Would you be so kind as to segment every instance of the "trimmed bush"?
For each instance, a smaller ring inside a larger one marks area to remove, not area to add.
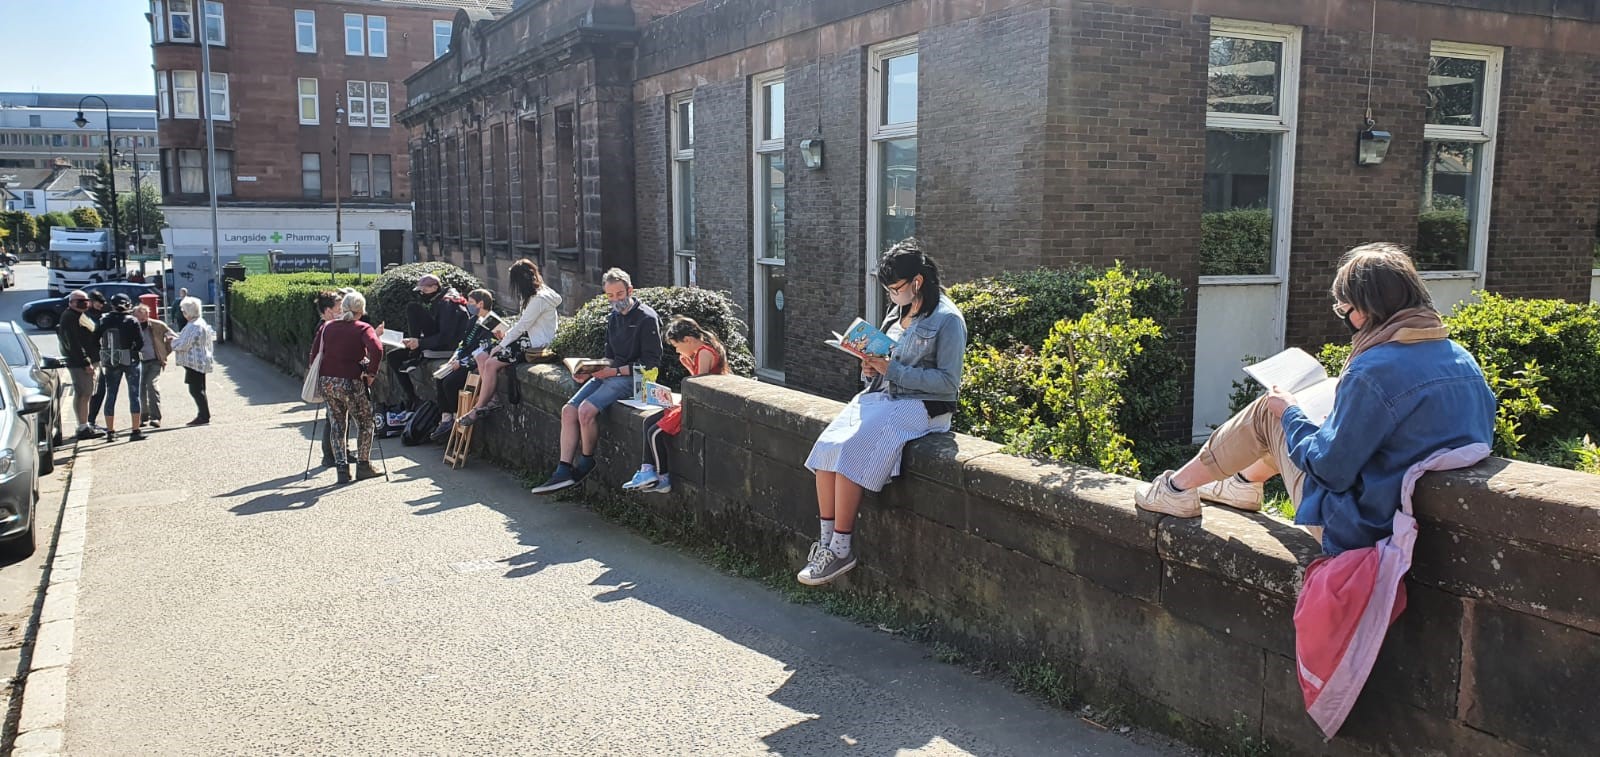
[[[733,304],[727,293],[692,287],[656,287],[636,289],[634,294],[643,303],[655,310],[661,320],[663,347],[660,381],[677,389],[687,374],[680,364],[675,350],[665,342],[665,329],[673,316],[686,315],[717,335],[727,349],[729,366],[735,374],[749,376],[754,374],[754,360],[745,336],[746,326],[735,314]],[[604,350],[606,317],[611,307],[603,294],[587,302],[571,317],[562,320],[551,348],[563,357],[602,357]]]
[[[1418,221],[1418,241],[1411,254],[1418,270],[1454,270],[1463,267],[1469,239],[1468,217],[1465,209],[1446,209],[1421,212]]]
[[[94,207],[80,207],[73,209],[70,213],[70,217],[74,225],[81,228],[100,228],[104,226],[99,212]]]
[[[1044,393],[1036,383],[1040,372],[1039,356],[1026,346],[1002,350],[980,342],[969,346],[964,363],[964,381],[959,397],[959,410],[953,422],[954,430],[1004,444],[1012,444],[1024,418],[1043,405]]]
[[[232,285],[231,316],[235,323],[273,344],[291,348],[308,350],[318,321],[313,298],[318,292],[336,286],[356,286],[357,275],[341,274],[332,284],[328,273],[294,273],[251,276]]]
[[[1273,243],[1273,221],[1271,211],[1266,209],[1235,209],[1201,214],[1201,275],[1255,275],[1270,272]]]
[[[463,297],[471,290],[484,287],[482,282],[471,274],[456,266],[441,262],[423,262],[402,265],[385,272],[377,277],[364,291],[368,301],[368,310],[373,323],[385,323],[387,327],[403,332],[406,327],[405,309],[408,303],[416,301],[417,295],[413,290],[417,282],[423,275],[432,274],[439,277],[447,290],[453,288]]]
[[[1564,437],[1579,437],[1600,428],[1600,305],[1592,303],[1579,304],[1553,299],[1520,299],[1479,292],[1480,302],[1460,305],[1445,319],[1453,337],[1475,356],[1486,371],[1493,365],[1507,379],[1527,370],[1532,363],[1542,380],[1537,386],[1538,397],[1557,411],[1549,416],[1525,418],[1520,428],[1528,445],[1539,445]]]
[[[1091,310],[1096,294],[1092,283],[1107,271],[1081,266],[1064,269],[1041,269],[1008,273],[950,286],[946,293],[962,309],[969,330],[968,372],[962,393],[991,391],[972,372],[972,358],[983,344],[994,347],[1001,355],[1039,354],[1058,321],[1076,320]],[[1127,272],[1137,283],[1132,293],[1133,317],[1148,318],[1161,327],[1161,335],[1141,339],[1141,350],[1126,366],[1124,403],[1118,413],[1118,427],[1140,444],[1162,441],[1158,426],[1171,415],[1183,393],[1181,378],[1187,361],[1172,342],[1170,324],[1184,313],[1185,293],[1178,281],[1154,271],[1131,269]],[[982,418],[957,418],[958,427],[972,429],[993,422]]]

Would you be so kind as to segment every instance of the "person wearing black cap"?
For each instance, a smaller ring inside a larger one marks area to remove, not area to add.
[[[119,383],[125,380],[128,391],[131,419],[129,440],[138,442],[144,438],[141,428],[141,365],[139,360],[144,341],[138,322],[131,314],[133,303],[127,295],[118,293],[111,298],[111,311],[102,316],[99,328],[103,376],[106,441],[115,441],[115,406],[119,390]]]
[[[105,429],[93,423],[93,419],[100,415],[105,394],[105,378],[102,371],[98,376],[94,391],[90,399],[89,414],[92,429],[103,434]],[[107,299],[101,291],[96,290],[88,294],[89,302],[89,307],[86,314],[95,324],[95,333],[99,334],[98,325],[105,313],[107,306]]]
[[[67,297],[68,310],[64,314],[57,328],[57,335],[62,357],[67,367],[73,389],[73,409],[78,421],[76,435],[77,439],[90,439],[99,437],[104,433],[94,426],[90,401],[95,389],[99,357],[96,319],[91,316],[92,310],[89,295],[80,290],[74,290]]]
[[[391,373],[414,409],[418,403],[418,396],[410,375],[424,359],[443,359],[451,357],[473,322],[472,317],[468,315],[465,301],[454,289],[446,288],[440,278],[433,274],[425,274],[419,278],[414,290],[419,298],[406,306],[407,322],[402,342],[404,349],[396,351],[389,359]]]

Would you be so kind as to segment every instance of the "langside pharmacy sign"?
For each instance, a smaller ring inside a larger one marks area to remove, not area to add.
[[[219,243],[224,246],[289,246],[326,245],[333,242],[334,236],[331,232],[319,231],[242,230],[236,231],[225,231],[219,233]]]

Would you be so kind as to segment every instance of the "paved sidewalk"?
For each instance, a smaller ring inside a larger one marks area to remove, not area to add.
[[[485,463],[450,472],[436,447],[403,448],[396,439],[385,442],[393,482],[370,481],[337,488],[326,470],[302,484],[312,412],[296,400],[299,383],[238,350],[223,348],[212,382],[213,425],[183,429],[191,408],[177,371],[163,375],[169,427],[143,443],[83,444],[94,465],[67,711],[66,752],[74,755],[267,753],[350,754],[914,754],[1125,755],[1158,753],[927,657],[929,650],[799,605],[629,533],[572,504],[540,500]]]

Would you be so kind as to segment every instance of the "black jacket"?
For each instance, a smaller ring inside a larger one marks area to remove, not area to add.
[[[99,364],[99,345],[97,320],[91,309],[80,314],[69,308],[62,315],[57,330],[58,341],[65,364],[71,368],[82,368]]]
[[[647,369],[659,367],[662,361],[663,347],[660,331],[659,316],[652,308],[635,298],[633,306],[627,314],[609,313],[607,317],[604,357],[610,361],[612,366],[640,365]]]
[[[117,341],[119,348],[131,350],[130,356],[134,363],[138,362],[144,343],[143,335],[137,321],[130,313],[123,311],[111,311],[103,314],[99,324],[99,337],[98,347],[106,347],[105,338],[108,332],[116,332],[119,337]]]
[[[408,307],[408,320],[406,336],[419,339],[419,350],[428,358],[443,358],[451,355],[473,325],[473,319],[467,314],[464,302],[453,290],[443,291],[430,300],[415,303]]]

